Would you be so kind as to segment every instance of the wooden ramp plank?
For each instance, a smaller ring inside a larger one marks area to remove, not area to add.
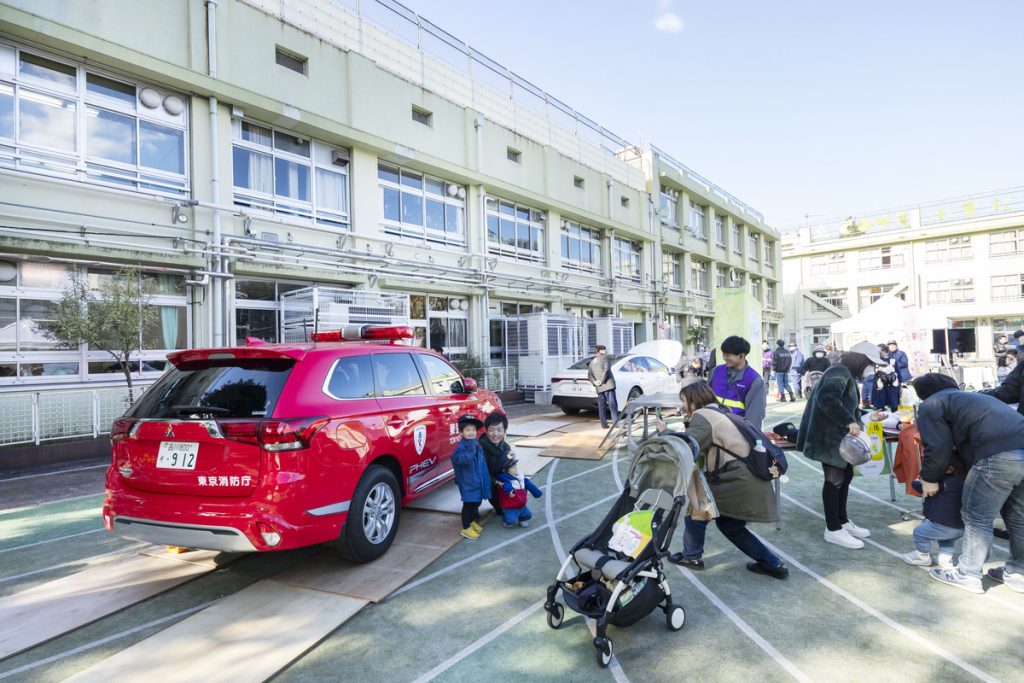
[[[518,444],[513,444],[513,454],[518,460],[518,469],[521,474],[531,478],[538,474],[550,461],[540,457],[541,448],[520,447]]]
[[[363,565],[353,565],[329,554],[321,555],[275,577],[281,583],[338,594],[375,602],[379,602],[401,586],[462,539],[460,535],[461,521],[457,516],[443,513],[405,510],[402,515],[398,534],[392,546],[383,557]]]
[[[138,554],[119,561],[94,567],[0,599],[0,659],[32,647],[142,601],[213,570],[238,556],[217,557],[218,564],[213,558],[219,554],[206,551],[195,551],[178,555],[153,556]]]
[[[564,434],[558,431],[552,431],[539,436],[519,438],[511,444],[514,448],[521,447],[530,447],[545,448],[553,446]]]
[[[437,489],[406,504],[404,509],[401,524],[404,525],[404,510],[420,510],[458,514],[462,511],[462,503],[457,486],[453,479]],[[481,503],[481,515],[492,511],[490,504],[486,500]],[[400,533],[402,528],[400,524]]]
[[[508,436],[537,436],[564,426],[570,424],[571,420],[531,420],[526,422],[510,425],[507,431]]]
[[[595,420],[581,421],[572,423],[558,428],[556,431],[560,433],[572,433],[599,432],[603,435],[608,430],[601,427],[599,421]]]
[[[206,683],[242,683],[266,680],[316,644],[366,605],[364,600],[284,584],[272,579],[265,579],[246,588],[93,666],[68,679],[69,681],[107,683],[112,680],[153,680],[165,683],[202,681]]]
[[[604,431],[587,431],[564,434],[553,446],[541,451],[540,456],[592,460],[597,460],[602,458],[606,450],[599,447],[604,437]]]

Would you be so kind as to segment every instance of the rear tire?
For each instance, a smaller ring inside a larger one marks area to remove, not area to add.
[[[348,518],[342,528],[335,546],[342,558],[354,563],[367,563],[380,557],[388,550],[396,535],[399,525],[401,496],[398,483],[393,473],[382,465],[370,465],[357,484],[349,509]]]
[[[556,602],[547,613],[547,623],[551,629],[558,629],[562,624],[564,616],[564,609],[561,604]]]
[[[613,655],[613,644],[610,638],[595,638],[596,658],[597,664],[603,668],[608,668]]]
[[[666,615],[666,623],[668,628],[673,631],[677,631],[682,628],[685,622],[685,612],[682,606],[676,605],[672,605],[669,609]]]
[[[560,406],[561,411],[566,415],[573,416],[579,414],[580,408],[564,406]]]

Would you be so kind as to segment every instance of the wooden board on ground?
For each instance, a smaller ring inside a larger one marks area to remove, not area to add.
[[[554,445],[564,434],[558,431],[554,431],[538,436],[520,438],[511,444],[513,448],[526,447],[546,448]]]
[[[604,437],[604,431],[598,432],[581,432],[565,434],[552,446],[541,451],[540,456],[593,460],[597,460],[602,458],[606,450],[599,447]]]
[[[423,569],[462,539],[460,535],[461,521],[457,516],[443,513],[407,510],[403,512],[397,537],[385,555],[375,561],[362,565],[353,565],[326,553],[275,577],[276,581],[302,588],[319,590],[375,602],[379,602],[407,582]]]
[[[0,599],[0,623],[5,627],[0,632],[0,659],[32,647],[149,598],[211,571],[238,556],[224,555],[213,560],[218,554],[205,551],[193,551],[185,554],[152,556],[137,554],[118,561],[94,567]]]
[[[433,491],[407,504],[404,508],[412,510],[419,510],[459,514],[462,508],[462,503],[457,486],[453,480]],[[489,513],[493,510],[486,500],[481,503],[481,514]],[[404,525],[404,516],[402,523]]]
[[[517,442],[513,447],[513,451],[518,461],[518,470],[523,476],[533,477],[539,473],[550,461],[540,457],[542,448],[520,447]]]
[[[568,424],[572,421],[564,420],[531,420],[523,423],[511,424],[506,433],[511,436],[538,436]]]
[[[106,682],[113,680],[158,680],[162,683],[202,681],[206,683],[238,683],[265,681],[316,644],[366,605],[366,600],[283,584],[267,578],[252,585],[89,668],[66,680]]]
[[[591,432],[603,434],[608,430],[600,426],[600,422],[596,420],[589,420],[587,421],[575,422],[558,428],[556,431],[561,434],[578,433],[587,433]]]

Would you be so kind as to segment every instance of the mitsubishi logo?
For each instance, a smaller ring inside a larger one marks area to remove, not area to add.
[[[167,438],[172,438],[174,437],[173,426],[174,425],[168,424],[166,429],[164,435]]]

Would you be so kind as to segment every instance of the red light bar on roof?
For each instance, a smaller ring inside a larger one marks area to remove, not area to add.
[[[408,326],[383,326],[361,325],[346,325],[336,330],[314,333],[312,335],[312,341],[326,342],[337,341],[387,340],[411,339],[414,335],[412,328]]]

